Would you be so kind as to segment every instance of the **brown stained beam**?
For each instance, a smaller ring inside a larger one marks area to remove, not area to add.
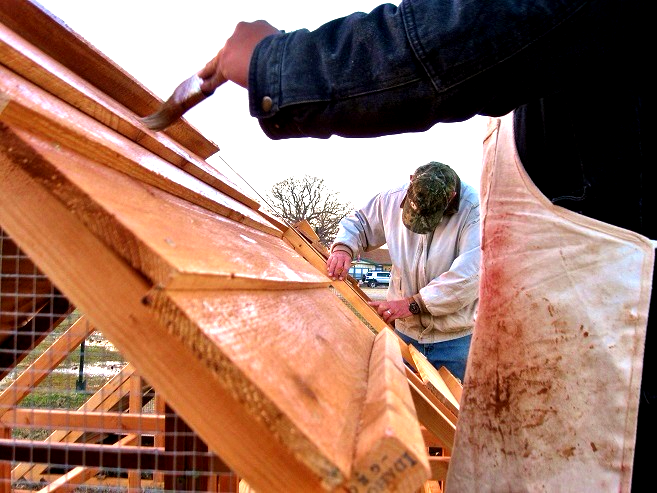
[[[305,289],[329,286],[331,280],[314,269],[282,240],[247,224],[229,219],[155,188],[67,149],[54,147],[46,140],[32,135],[25,130],[9,128],[0,122],[0,149],[38,182],[53,193],[61,203],[83,222],[88,229],[147,278],[151,284],[172,289]]]
[[[119,373],[115,375],[77,410],[83,412],[96,410],[100,410],[104,412],[114,408],[117,402],[120,402],[124,394],[128,392],[127,385],[128,379],[134,374],[135,370],[131,364],[127,364]],[[14,481],[23,477],[29,479],[38,480],[39,475],[47,468],[43,465],[35,465],[27,463],[20,463],[13,468],[12,475]],[[58,430],[51,433],[47,442],[54,443],[74,442],[83,436],[83,431],[76,431]]]
[[[41,8],[37,3],[26,0],[1,0],[0,5],[0,22],[51,57],[127,108],[140,116],[146,116],[157,110],[162,102],[121,68],[67,26],[59,19]],[[183,119],[164,132],[172,138],[204,159],[216,153],[218,149],[216,145],[204,137],[187,122]]]
[[[195,431],[240,477],[244,477],[256,490],[278,492],[320,490],[323,479],[315,475],[261,423],[244,412],[243,404],[237,401],[217,383],[210,369],[199,360],[195,354],[156,320],[151,310],[140,302],[150,287],[143,278],[90,233],[79,220],[46,190],[37,184],[4,154],[0,152],[0,223],[41,269],[84,313],[88,314],[125,357],[139,366],[139,373],[161,393],[167,401],[189,423],[193,423]]]
[[[0,417],[16,405],[54,369],[67,357],[72,350],[79,346],[84,339],[94,330],[85,317],[81,317],[73,324],[45,351],[31,364],[9,385],[0,394]]]
[[[69,149],[106,167],[111,168],[232,219],[245,223],[276,236],[281,236],[280,230],[266,221],[257,211],[232,198],[119,134],[44,91],[28,81],[0,66],[0,121],[24,130],[34,136],[40,135],[53,151]]]
[[[5,66],[32,83],[131,140],[137,143],[176,166],[238,201],[253,209],[258,209],[260,204],[241,191],[239,187],[213,167],[189,150],[184,148],[161,132],[153,132],[146,128],[134,114],[102,92],[89,84],[55,60],[49,57],[0,23],[0,59]]]

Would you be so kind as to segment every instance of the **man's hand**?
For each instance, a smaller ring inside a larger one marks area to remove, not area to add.
[[[209,94],[226,81],[232,81],[246,89],[248,85],[249,66],[251,57],[256,46],[261,40],[270,35],[280,33],[280,31],[263,20],[253,22],[241,22],[237,24],[234,32],[217,54],[198,74],[203,80],[201,87],[202,91]]]
[[[342,280],[346,279],[352,260],[351,255],[345,251],[341,250],[336,250],[331,253],[327,260],[327,275],[333,280],[337,279]]]
[[[378,314],[383,318],[385,322],[389,324],[395,320],[401,318],[405,318],[412,315],[408,308],[411,300],[409,299],[399,299],[401,300],[383,301],[372,301],[368,302],[369,305],[376,309]]]

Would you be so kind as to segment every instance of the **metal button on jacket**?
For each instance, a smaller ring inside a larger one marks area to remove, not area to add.
[[[270,111],[273,105],[273,102],[271,98],[272,97],[266,96],[262,98],[262,107],[263,111],[268,112]]]

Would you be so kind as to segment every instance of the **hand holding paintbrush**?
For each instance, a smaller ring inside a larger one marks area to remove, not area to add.
[[[159,110],[148,116],[142,118],[142,122],[151,129],[157,131],[165,129],[181,117],[188,110],[214,93],[219,86],[228,81],[232,81],[246,89],[248,85],[248,75],[250,59],[255,47],[261,40],[270,35],[281,32],[265,21],[256,21],[251,23],[239,22],[233,34],[214,58],[199,72],[186,80],[177,87],[167,101],[163,103]]]

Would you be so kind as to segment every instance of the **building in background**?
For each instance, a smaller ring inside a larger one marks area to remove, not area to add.
[[[392,266],[388,248],[378,248],[378,249],[363,253],[357,258],[353,260],[349,270],[349,274],[358,281],[363,281],[368,271],[390,271]]]

